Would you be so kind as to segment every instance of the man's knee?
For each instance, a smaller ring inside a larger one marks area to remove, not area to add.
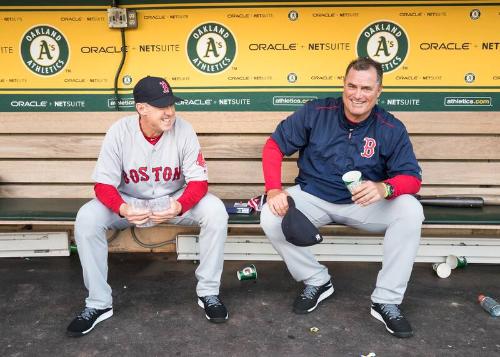
[[[81,207],[78,212],[76,217],[75,224],[75,233],[92,232],[96,231],[102,228],[101,222],[102,216],[95,208],[95,204],[92,200]]]
[[[397,202],[397,206],[398,218],[402,218],[410,222],[414,222],[417,224],[421,224],[425,218],[423,212],[423,208],[420,202],[414,197],[410,195],[403,195],[396,198]]]
[[[219,227],[223,226],[227,226],[228,219],[229,217],[223,203],[220,199],[213,195],[206,195],[199,204],[199,208],[201,211],[201,225],[214,225]]]
[[[266,234],[268,234],[268,237],[270,236],[268,233],[269,233],[273,232],[277,230],[281,230],[281,217],[278,217],[273,214],[269,208],[268,204],[266,203],[263,207],[260,216],[260,224],[262,228]]]

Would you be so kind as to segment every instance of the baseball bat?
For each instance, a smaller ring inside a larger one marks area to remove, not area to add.
[[[481,197],[473,197],[451,196],[425,196],[415,195],[422,205],[431,206],[457,207],[463,207],[476,208],[484,206],[484,199]]]

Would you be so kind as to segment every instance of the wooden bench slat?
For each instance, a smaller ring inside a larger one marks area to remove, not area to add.
[[[437,161],[433,162],[420,162],[423,172],[423,181],[425,184],[432,185],[446,184],[451,185],[500,185],[500,162],[444,162]],[[228,161],[209,161],[209,172],[212,182],[217,183],[263,183],[262,169],[260,161],[248,161],[244,162],[238,161],[229,163]],[[282,179],[283,183],[293,183],[298,171],[298,170],[295,162],[283,162]],[[226,171],[227,167],[231,167],[231,176],[227,178]]]
[[[93,184],[56,184],[52,185],[36,184],[10,184],[0,186],[0,197],[21,198],[70,198],[74,197],[79,198],[90,198],[94,197]],[[443,194],[459,196],[480,196],[485,197],[488,202],[500,204],[500,187],[472,187],[426,186],[424,185],[419,193],[422,195],[443,195]],[[210,184],[209,191],[220,197],[226,199],[241,199],[253,197],[264,193],[264,186],[259,184],[251,185],[238,185]]]
[[[500,136],[437,136],[411,136],[411,140],[418,160],[496,160],[500,159],[500,150],[496,149],[500,147]]]
[[[39,159],[96,159],[99,153],[102,142],[103,135],[91,135],[87,134],[79,135],[19,135],[0,135],[0,158]],[[415,152],[419,160],[433,159],[438,160],[461,160],[465,158],[469,160],[500,160],[500,136],[433,136],[417,136],[411,137]],[[255,159],[260,160],[263,146],[269,135],[232,135],[200,135],[199,139],[206,159]]]
[[[0,183],[88,183],[92,182],[91,177],[95,164],[94,160],[55,160],[51,161],[39,160],[0,160]],[[431,162],[421,162],[424,175],[423,183],[435,185],[500,185],[500,162],[446,162],[435,161]],[[208,162],[210,183],[263,184],[262,168],[260,160],[252,161],[238,161],[212,160]],[[283,183],[293,183],[297,173],[296,162],[283,162]],[[230,168],[231,175],[227,175]]]
[[[87,134],[79,135],[75,134],[67,135],[0,135],[0,158],[64,159],[68,158],[83,159],[96,159],[98,157],[104,136]],[[240,135],[228,135],[206,136],[199,135],[199,138],[205,158],[226,158],[245,159],[249,158],[260,159],[262,146],[269,136],[267,135],[250,136]]]
[[[64,134],[79,133],[105,133],[111,124],[123,116],[131,114],[133,112],[53,112],[26,113],[20,112],[0,112],[1,123],[0,132],[6,134],[17,133],[22,134],[45,133],[60,133]],[[494,112],[393,112],[393,114],[404,122],[409,133],[430,134],[500,134],[500,111]],[[191,123],[199,134],[206,133],[257,133],[268,134],[274,131],[277,124],[288,116],[291,112],[179,112],[179,116],[183,117]]]
[[[79,135],[75,134],[65,135],[16,135],[0,135],[0,158],[18,158],[41,159],[97,159],[104,135]]]
[[[94,198],[93,184],[54,184],[50,185],[41,183],[42,184],[12,184],[0,185],[0,197],[13,198]],[[484,197],[486,202],[492,204],[500,204],[500,187],[444,186],[429,186],[423,185],[419,194],[424,195],[441,195],[445,194],[459,196],[479,196]],[[264,184],[258,184],[232,185],[224,184],[210,184],[209,191],[221,198],[226,199],[243,199],[257,196],[264,192]]]
[[[397,113],[392,113],[403,122],[410,134],[500,134],[500,112],[403,112]]]

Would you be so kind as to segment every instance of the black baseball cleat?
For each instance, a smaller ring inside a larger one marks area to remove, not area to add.
[[[410,324],[402,314],[399,308],[399,305],[393,304],[388,304],[372,303],[371,308],[371,315],[381,322],[385,325],[387,331],[394,336],[401,338],[407,338],[413,336],[413,332]]]
[[[206,318],[211,322],[216,323],[222,323],[228,320],[228,313],[226,308],[223,303],[220,299],[218,295],[208,295],[210,296],[198,297],[198,305],[204,309]]]
[[[334,288],[330,280],[328,282],[321,286],[305,285],[304,289],[299,296],[295,299],[293,307],[293,311],[298,314],[304,314],[312,312],[317,307],[320,302],[329,297],[333,294]]]
[[[72,322],[71,322],[67,328],[67,335],[73,337],[79,337],[84,335],[88,333],[99,323],[109,318],[113,315],[113,308],[102,309],[98,309],[86,307]]]

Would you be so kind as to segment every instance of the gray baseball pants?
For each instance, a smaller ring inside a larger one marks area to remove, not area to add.
[[[103,309],[112,306],[111,288],[107,281],[108,266],[107,262],[108,252],[106,233],[107,229],[117,229],[121,230],[132,226],[129,222],[107,208],[98,199],[93,199],[80,208],[75,223],[75,239],[77,244],[79,256],[83,271],[84,284],[90,294],[86,299],[86,306],[99,309]],[[228,216],[222,201],[214,195],[207,193],[198,204],[180,216],[168,221],[169,224],[188,225],[200,225],[199,245],[200,249],[200,263],[195,272],[198,283],[196,289],[197,296],[218,295],[219,291],[221,275],[223,268],[223,255],[224,245],[227,235],[227,224]],[[181,190],[174,195],[176,199],[182,194]],[[123,200],[128,201],[130,198],[122,194]]]
[[[301,186],[297,185],[287,189],[288,194],[294,199],[297,208],[308,217],[315,226],[319,227],[334,222],[371,232],[380,233],[385,232],[383,248],[383,257],[382,268],[378,274],[376,286],[371,296],[372,301],[376,303],[401,304],[410,276],[419,245],[421,234],[421,226],[424,219],[422,205],[412,195],[402,195],[392,200],[381,200],[364,207],[356,204],[336,204],[328,202],[301,190]],[[298,247],[286,241],[281,228],[282,217],[273,216],[267,204],[263,208],[260,218],[262,228],[276,250],[284,260],[288,269],[295,280],[310,285],[319,286],[328,282],[331,278],[326,267],[318,263],[315,257],[307,247]]]

